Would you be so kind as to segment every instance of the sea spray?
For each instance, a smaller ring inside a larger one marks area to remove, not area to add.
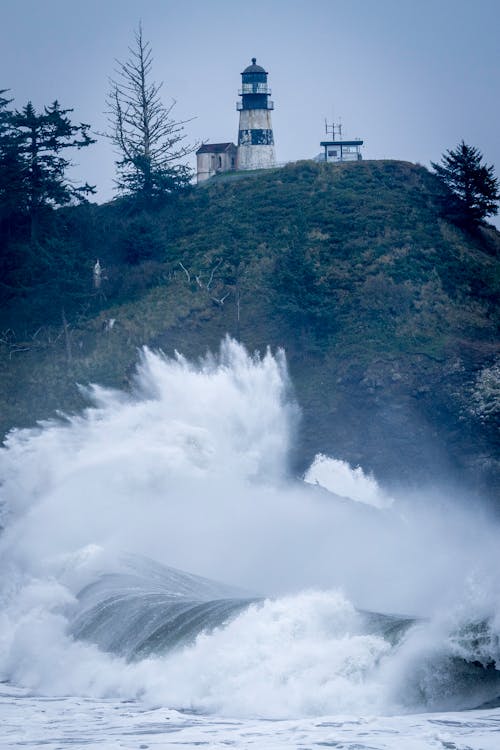
[[[384,493],[372,475],[367,476],[360,466],[353,468],[346,462],[326,456],[322,454],[318,454],[304,476],[304,481],[310,484],[316,484],[338,495],[379,508],[389,507],[394,502],[391,497]]]

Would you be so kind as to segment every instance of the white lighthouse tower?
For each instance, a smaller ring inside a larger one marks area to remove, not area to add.
[[[242,72],[242,87],[239,93],[243,101],[237,103],[237,109],[240,113],[239,122],[237,165],[237,169],[261,169],[275,166],[274,140],[271,120],[271,112],[274,108],[274,103],[269,99],[271,92],[267,84],[268,73],[260,66],[256,64],[256,58],[252,58],[252,64]]]

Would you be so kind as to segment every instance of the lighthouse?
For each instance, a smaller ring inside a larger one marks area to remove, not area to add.
[[[242,86],[240,91],[241,101],[237,103],[237,109],[240,113],[239,122],[237,161],[237,168],[241,170],[250,169],[263,169],[275,166],[274,140],[271,119],[271,112],[274,108],[274,102],[269,99],[271,91],[268,87],[267,81],[268,73],[260,66],[256,64],[256,58],[252,58],[252,64],[242,72]]]

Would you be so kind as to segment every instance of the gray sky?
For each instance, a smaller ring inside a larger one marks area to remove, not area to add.
[[[196,117],[187,127],[190,140],[237,141],[238,117],[235,108],[241,72],[253,55],[267,69],[275,103],[273,123],[278,161],[303,159],[317,154],[324,134],[324,118],[342,117],[345,135],[365,139],[364,158],[395,158],[428,164],[462,139],[480,149],[488,162],[500,167],[499,118],[500,103],[500,0],[269,0],[265,2],[233,0],[84,0],[1,0],[2,43],[0,47],[1,88],[9,88],[19,108],[30,98],[38,108],[57,98],[64,107],[74,107],[74,119],[90,122],[96,132],[105,129],[105,98],[115,58],[124,60],[140,19],[154,54],[154,79],[164,82],[163,97],[178,100],[173,113],[180,119]],[[101,138],[99,143],[75,155],[77,176],[97,185],[99,202],[112,196],[114,167],[113,148]]]

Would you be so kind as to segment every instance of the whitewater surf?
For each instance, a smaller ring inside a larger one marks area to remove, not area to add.
[[[93,386],[86,389],[90,406],[83,414],[59,417],[34,429],[11,432],[0,454],[0,665],[3,748],[26,744],[62,747],[98,743],[101,747],[178,746],[211,742],[213,746],[308,747],[313,743],[357,748],[497,747],[500,687],[499,656],[500,612],[497,573],[500,560],[497,524],[485,508],[435,494],[389,497],[369,475],[334,458],[318,455],[303,479],[291,476],[288,457],[300,417],[282,352],[250,356],[241,345],[227,339],[218,354],[194,363],[143,350],[130,393]],[[39,716],[26,729],[26,714]],[[97,716],[102,731],[99,739],[94,728]]]

